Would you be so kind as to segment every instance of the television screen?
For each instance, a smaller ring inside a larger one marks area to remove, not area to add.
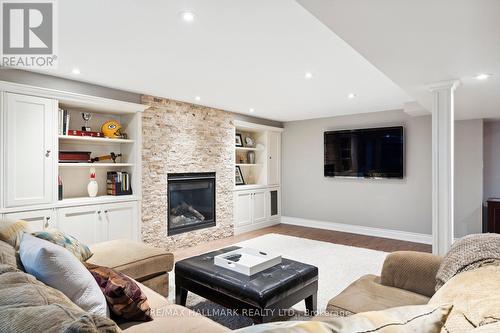
[[[377,178],[404,178],[404,130],[402,126],[394,127],[362,129],[352,130],[330,131],[324,133],[324,176],[329,177],[343,176],[348,177]]]

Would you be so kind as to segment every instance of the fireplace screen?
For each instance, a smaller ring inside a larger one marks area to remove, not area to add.
[[[168,174],[168,235],[173,235],[193,230],[215,226],[215,173],[188,173],[186,174]]]

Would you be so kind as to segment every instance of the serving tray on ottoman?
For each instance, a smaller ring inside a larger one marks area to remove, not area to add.
[[[280,310],[286,310],[304,299],[308,313],[314,315],[317,309],[318,267],[283,258],[281,263],[250,276],[217,266],[214,262],[215,256],[240,249],[239,247],[234,246],[179,261],[175,265],[175,279],[176,303],[185,306],[188,290],[209,300],[250,318],[257,323],[267,322],[281,314]]]
[[[270,253],[249,248],[239,248],[239,249],[218,255],[214,257],[214,262],[217,266],[247,275],[253,275],[276,265],[281,264],[282,260],[281,255]]]

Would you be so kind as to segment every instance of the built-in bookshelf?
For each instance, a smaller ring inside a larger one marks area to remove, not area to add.
[[[241,171],[245,185],[265,185],[267,181],[266,162],[266,156],[267,136],[265,130],[254,127],[250,125],[241,124],[236,127],[236,135],[241,136],[243,147],[235,146],[235,164]],[[248,137],[252,143],[248,144]],[[251,159],[251,155],[253,155],[253,162]]]
[[[81,131],[85,124],[90,127],[92,132],[101,132],[101,125],[107,121],[112,120],[119,122],[122,127],[122,133],[126,133],[127,138],[113,138],[67,135],[62,135],[62,131],[58,129],[58,151],[82,151],[91,152],[91,158],[112,154],[120,155],[115,162],[107,160],[91,163],[87,162],[69,163],[58,161],[58,173],[63,185],[63,202],[75,202],[88,197],[87,186],[91,170],[95,170],[98,187],[98,198],[106,198],[106,202],[123,200],[127,196],[136,196],[136,191],[140,191],[140,148],[137,143],[140,142],[140,113],[115,110],[111,110],[107,107],[102,109],[97,106],[89,108],[69,103],[59,103],[59,109],[65,110],[69,117],[68,129]],[[129,174],[131,179],[132,195],[114,196],[107,195],[107,171],[125,172]],[[91,119],[86,123],[81,113],[90,113]]]

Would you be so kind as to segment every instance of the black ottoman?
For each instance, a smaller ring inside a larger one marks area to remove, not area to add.
[[[314,315],[317,309],[318,267],[283,258],[282,263],[254,275],[248,276],[214,265],[214,256],[240,248],[233,246],[180,261],[175,264],[175,277],[176,303],[185,306],[188,290],[209,300],[250,318],[257,323],[266,322],[285,313],[281,310],[288,309],[299,302],[305,300],[306,308],[309,315]]]

